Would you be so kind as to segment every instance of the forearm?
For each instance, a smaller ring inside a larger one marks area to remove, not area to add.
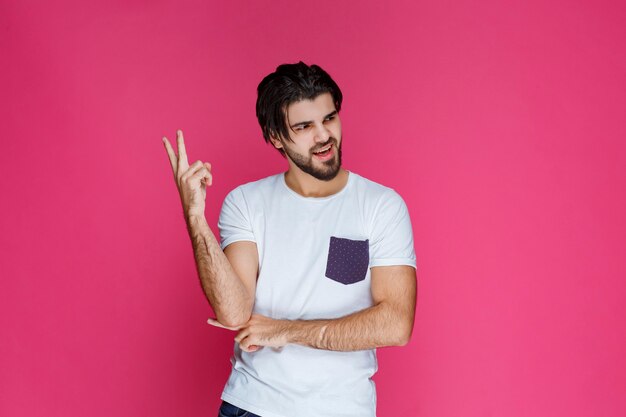
[[[245,322],[250,318],[253,302],[242,281],[235,272],[208,225],[204,216],[193,216],[186,219],[188,231],[192,242],[197,270],[202,288],[219,322],[229,326],[237,326]]]
[[[290,343],[294,343],[320,349],[339,351],[349,351],[369,349],[386,346],[394,346],[405,345],[410,338],[413,325],[413,311],[404,311],[388,303],[380,303],[374,306],[341,318],[325,320],[313,320],[309,321],[299,320],[289,322],[286,327],[287,339]]]

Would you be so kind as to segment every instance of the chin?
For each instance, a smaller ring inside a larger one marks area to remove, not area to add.
[[[337,176],[340,171],[340,166],[335,169],[330,171],[327,171],[323,173],[319,173],[320,175],[315,177],[316,178],[327,182],[332,180]]]

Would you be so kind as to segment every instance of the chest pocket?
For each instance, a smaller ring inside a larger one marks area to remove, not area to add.
[[[369,240],[353,240],[331,236],[330,241],[325,276],[344,285],[352,284],[364,280],[366,276],[369,263]]]

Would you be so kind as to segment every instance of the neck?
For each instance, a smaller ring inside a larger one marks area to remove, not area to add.
[[[349,174],[341,167],[336,177],[329,181],[322,181],[296,168],[290,167],[285,176],[285,181],[288,187],[297,193],[305,197],[326,197],[337,193],[343,189],[347,183]]]

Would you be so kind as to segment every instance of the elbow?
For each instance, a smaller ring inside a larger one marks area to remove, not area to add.
[[[218,319],[219,323],[220,323],[224,326],[233,329],[238,329],[242,327],[248,321],[238,320],[222,319]]]
[[[253,302],[244,302],[237,306],[231,306],[228,308],[224,308],[227,306],[219,306],[222,308],[214,309],[218,321],[223,325],[230,328],[240,328],[247,324],[252,315],[253,306]]]
[[[404,346],[408,344],[410,342],[411,338],[411,331],[409,331],[403,330],[398,332],[394,341],[393,345],[396,346]]]
[[[405,346],[410,342],[412,334],[413,326],[413,320],[409,320],[407,321],[401,321],[397,327],[395,332],[393,344],[395,346]]]
[[[383,346],[405,346],[410,342],[412,334],[414,322],[414,310],[402,309],[392,305],[384,304],[386,311],[388,311],[387,316],[384,321],[385,323],[384,329],[380,330],[385,333]]]
[[[238,329],[242,327],[247,323],[250,318],[250,315],[246,318],[242,316],[243,317],[230,317],[226,316],[226,317],[222,316],[222,317],[218,316],[217,319],[224,327],[228,327],[232,329]]]
[[[249,314],[225,315],[217,315],[217,320],[218,318],[219,323],[226,327],[237,329],[243,327],[249,320],[252,314],[248,313]]]

